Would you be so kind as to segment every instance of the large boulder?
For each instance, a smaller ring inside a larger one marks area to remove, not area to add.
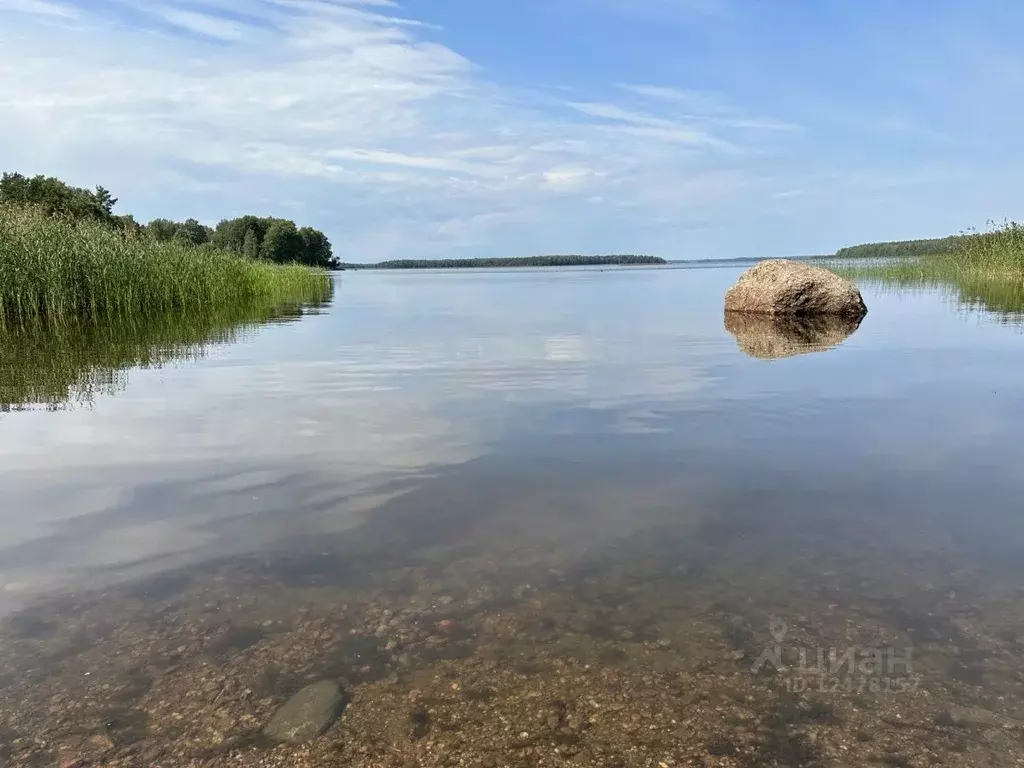
[[[744,273],[726,295],[725,308],[727,312],[734,312],[794,316],[827,315],[862,318],[867,312],[862,296],[855,285],[826,269],[801,262],[788,260],[767,260],[759,263]]]
[[[725,328],[734,335],[741,350],[752,357],[763,359],[773,359],[829,350],[839,345],[860,326],[861,317],[837,315],[774,315],[734,312],[725,312]]]

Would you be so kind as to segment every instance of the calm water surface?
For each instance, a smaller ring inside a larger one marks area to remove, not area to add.
[[[870,312],[859,329],[743,327],[736,338],[723,324],[722,297],[741,269],[730,268],[357,273],[340,275],[332,307],[319,314],[249,330],[190,359],[124,373],[117,388],[65,407],[0,413],[0,686],[0,763],[48,765],[63,759],[127,765],[470,765],[555,765],[1024,765],[1024,440],[1024,333],[1010,318],[962,308],[939,291],[864,290]],[[306,682],[337,679],[353,698],[340,721],[311,746],[292,748],[254,737],[280,702]],[[798,650],[891,654],[914,664],[851,667],[828,679],[799,663]],[[787,668],[751,670],[760,653],[778,646]]]

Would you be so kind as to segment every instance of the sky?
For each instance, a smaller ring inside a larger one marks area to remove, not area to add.
[[[117,210],[140,219],[194,217],[208,224],[247,213],[284,216],[325,230],[342,260],[527,255],[542,253],[646,253],[672,259],[785,256],[832,252],[846,244],[941,235],[1024,215],[1018,181],[1024,171],[1024,56],[1016,33],[1024,23],[1024,5],[1014,0],[857,0],[261,0],[0,0],[0,169],[57,176],[77,186],[107,186],[119,199]]]

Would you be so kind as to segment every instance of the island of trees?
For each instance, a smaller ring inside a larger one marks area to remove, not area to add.
[[[667,263],[663,258],[643,255],[601,255],[595,256],[573,255],[545,255],[543,256],[451,259],[409,259],[389,260],[371,264],[341,263],[341,269],[446,269],[479,268],[536,267],[594,266],[617,265],[663,265]]]

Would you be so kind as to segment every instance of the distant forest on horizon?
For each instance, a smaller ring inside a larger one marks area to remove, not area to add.
[[[614,255],[585,256],[581,255],[553,255],[522,257],[474,258],[458,259],[399,259],[366,264],[342,262],[340,268],[344,270],[375,269],[439,269],[529,267],[627,265],[664,265],[668,263],[660,257],[622,254]]]
[[[938,238],[867,243],[844,247],[833,254],[813,254],[783,257],[749,257],[690,259],[665,259],[657,256],[622,254],[587,256],[571,254],[518,257],[447,259],[397,259],[371,263],[341,263],[340,268],[344,270],[385,269],[448,269],[471,268],[545,267],[560,266],[668,265],[678,263],[721,262],[754,262],[769,258],[789,258],[797,260],[809,260],[863,258],[904,258],[949,253],[965,235],[954,235]]]
[[[966,235],[954,235],[941,238],[881,242],[861,244],[842,248],[834,254],[836,258],[901,258],[950,253]]]

